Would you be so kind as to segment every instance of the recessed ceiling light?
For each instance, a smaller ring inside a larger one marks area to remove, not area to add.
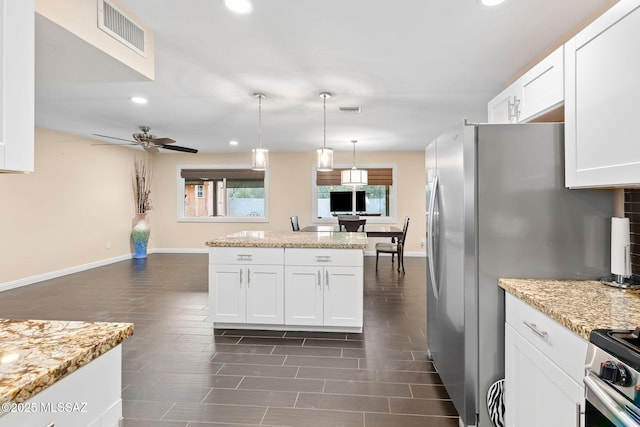
[[[239,144],[237,140],[231,140],[230,142],[229,140],[229,145],[236,146]]]
[[[225,6],[230,10],[236,13],[241,14],[250,14],[253,10],[253,6],[250,0],[225,0]]]
[[[479,3],[484,6],[496,6],[504,2],[506,0],[479,0]]]
[[[137,96],[134,96],[129,99],[134,103],[141,104],[145,104],[149,101],[145,98]]]

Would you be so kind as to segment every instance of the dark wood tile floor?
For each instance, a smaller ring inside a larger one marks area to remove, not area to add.
[[[0,318],[14,318],[134,322],[136,334],[123,344],[123,409],[126,427],[289,426],[293,427],[336,426],[380,427],[458,427],[456,412],[425,353],[425,261],[420,258],[406,258],[406,274],[397,275],[388,258],[380,259],[379,273],[375,273],[375,258],[365,257],[364,334],[213,330],[207,319],[207,256],[202,254],[153,254],[145,261],[130,260],[0,293]]]

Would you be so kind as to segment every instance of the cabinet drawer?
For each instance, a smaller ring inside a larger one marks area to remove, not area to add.
[[[353,266],[358,267],[363,265],[363,251],[359,249],[291,249],[287,248],[285,251],[285,260],[286,265],[300,265],[313,266],[317,265],[332,266]]]
[[[274,264],[281,265],[284,263],[284,249],[280,248],[265,248],[243,247],[214,247],[209,249],[209,264],[255,264],[270,265]]]
[[[584,376],[584,366],[588,342],[546,315],[511,294],[507,293],[505,297],[506,311],[506,323],[546,356],[553,361],[574,380],[581,383]]]

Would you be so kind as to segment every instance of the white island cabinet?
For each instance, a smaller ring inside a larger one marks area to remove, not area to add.
[[[305,325],[327,327],[353,327],[357,331],[361,331],[363,320],[363,257],[362,250],[308,249],[287,249],[285,253],[285,323],[291,325]]]
[[[636,100],[640,95],[640,26],[640,0],[622,0],[579,33],[565,45],[566,54],[565,67],[566,92],[565,111],[565,142],[566,186],[571,188],[640,185],[640,133],[637,126],[640,108]]]
[[[584,424],[584,387],[582,383],[587,346],[586,341],[549,317],[508,293],[505,296],[506,321],[505,330],[505,391],[506,425],[522,427],[557,426],[580,426]]]
[[[210,252],[209,278],[210,282],[209,302],[210,306],[210,318],[215,322],[265,324],[283,324],[284,313],[283,306],[283,278],[284,248],[212,248]]]
[[[332,232],[325,233],[303,232],[243,231],[206,242],[209,247],[209,318],[216,328],[322,331],[341,332],[361,332],[363,324],[363,251],[368,245],[365,233]]]

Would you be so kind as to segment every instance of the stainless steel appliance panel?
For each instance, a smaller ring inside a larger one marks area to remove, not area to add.
[[[496,286],[499,277],[560,278],[595,278],[607,274],[609,267],[608,232],[612,206],[610,190],[568,190],[564,188],[563,124],[520,124],[516,125],[468,125],[435,140],[436,170],[429,182],[437,182],[439,189],[433,198],[433,187],[428,187],[430,206],[439,212],[430,224],[440,232],[440,244],[427,253],[435,267],[429,270],[427,282],[427,336],[428,350],[464,425],[491,426],[485,403],[487,389],[496,380],[504,377],[504,293]],[[437,237],[437,232],[430,230],[431,237]]]

